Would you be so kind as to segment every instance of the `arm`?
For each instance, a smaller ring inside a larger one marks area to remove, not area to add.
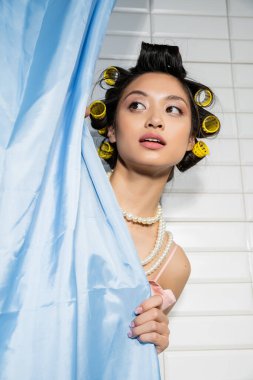
[[[170,331],[168,327],[168,319],[167,315],[173,307],[174,304],[163,311],[161,310],[162,300],[161,296],[155,295],[144,301],[140,306],[143,309],[133,321],[135,325],[131,330],[133,334],[131,337],[133,338],[137,337],[141,342],[155,343],[157,352],[160,353],[168,347],[169,343],[169,337]],[[191,272],[191,268],[190,263],[183,249],[178,245],[176,253],[158,281],[159,285],[166,289],[171,289],[173,292],[177,300],[181,294],[187,282]]]
[[[177,300],[178,300],[189,278],[191,271],[191,266],[189,261],[183,249],[179,245],[176,252],[171,261],[167,267],[162,274],[158,281],[159,285],[163,288],[172,290]],[[168,314],[175,304],[174,304],[164,310],[165,314]]]

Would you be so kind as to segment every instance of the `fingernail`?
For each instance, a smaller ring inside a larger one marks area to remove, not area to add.
[[[127,335],[128,335],[128,336],[130,339],[133,335],[132,331],[129,331]]]
[[[135,310],[135,314],[139,314],[143,311],[142,307],[137,307]]]
[[[130,327],[132,328],[135,327],[135,323],[136,322],[132,321],[129,326]]]

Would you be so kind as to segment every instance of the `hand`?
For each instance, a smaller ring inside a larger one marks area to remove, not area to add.
[[[169,337],[170,331],[168,325],[168,318],[160,308],[162,304],[162,297],[158,295],[154,295],[149,298],[142,303],[136,310],[137,317],[133,320],[134,326],[130,327],[130,331],[127,335],[132,338],[137,338],[140,342],[151,343],[155,344],[156,350],[158,354],[162,352],[168,347],[169,343]]]

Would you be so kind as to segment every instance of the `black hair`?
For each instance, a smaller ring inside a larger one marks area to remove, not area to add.
[[[178,46],[151,44],[142,42],[141,49],[136,65],[128,70],[115,66],[117,74],[113,83],[112,87],[106,89],[104,102],[106,106],[106,116],[100,120],[96,120],[91,117],[91,125],[96,129],[100,129],[99,133],[106,137],[101,144],[107,139],[108,126],[114,125],[116,112],[119,101],[125,88],[134,80],[139,76],[145,73],[152,72],[160,72],[169,74],[177,78],[187,93],[190,103],[192,119],[191,126],[191,134],[197,143],[197,138],[204,138],[215,135],[219,132],[219,128],[213,131],[205,131],[201,126],[204,120],[209,116],[215,116],[205,108],[200,102],[196,101],[196,94],[199,92],[208,93],[210,97],[210,101],[208,107],[213,104],[214,95],[210,88],[204,85],[186,77],[187,73],[183,66]],[[203,158],[198,157],[191,151],[187,151],[182,159],[176,166],[180,171],[184,171],[193,166]],[[110,143],[114,149],[112,156],[108,158],[104,158],[112,169],[115,167],[118,155],[116,143]],[[103,89],[105,81],[104,74],[106,70],[102,73],[103,77],[99,82]],[[173,178],[174,170],[173,166],[168,181]]]

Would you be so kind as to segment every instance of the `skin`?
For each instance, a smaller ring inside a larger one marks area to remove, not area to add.
[[[118,157],[115,168],[110,180],[120,207],[133,214],[145,217],[155,215],[156,211],[170,172],[173,166],[180,162],[187,150],[192,150],[194,143],[194,139],[191,135],[191,111],[187,94],[178,80],[173,76],[162,73],[147,73],[140,76],[130,83],[123,92],[117,108],[115,125],[108,128],[108,141],[117,143]],[[162,296],[155,295],[142,302],[136,309],[136,317],[132,322],[134,326],[130,326],[129,337],[136,338],[142,342],[149,342],[155,344],[158,353],[164,351],[169,345],[169,331],[167,315],[174,305],[163,311],[161,310]],[[176,253],[158,281],[162,287],[171,289],[178,299],[190,275],[190,263],[182,248],[178,246]],[[136,247],[140,259],[144,258],[153,248],[156,239],[158,224],[143,226],[126,221],[128,227]],[[139,141],[141,136],[149,131],[163,137],[166,143],[161,149],[156,150],[142,146]],[[148,280],[154,279],[156,272],[149,276]],[[88,108],[85,117],[89,114]]]

